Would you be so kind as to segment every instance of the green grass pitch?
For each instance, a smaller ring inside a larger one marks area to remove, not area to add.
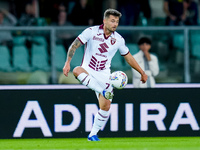
[[[0,142],[0,150],[200,150],[200,137],[141,137],[139,138],[101,138],[100,137],[101,141],[95,142],[87,141],[87,139],[85,138],[71,138],[53,139],[49,138],[41,139],[1,139]]]

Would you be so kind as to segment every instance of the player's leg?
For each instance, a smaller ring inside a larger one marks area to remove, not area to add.
[[[99,82],[94,78],[90,75],[88,73],[84,68],[80,67],[76,67],[73,71],[74,76],[84,85],[95,91],[98,93],[98,97],[100,109],[95,116],[94,121],[94,123],[91,132],[88,137],[88,140],[91,141],[99,141],[97,134],[101,128],[105,125],[109,117],[109,111],[113,95],[113,87],[109,84]],[[106,94],[110,94],[108,95],[106,97]],[[110,81],[105,81],[108,82]]]
[[[100,83],[94,78],[90,75],[89,74],[85,69],[79,66],[75,68],[74,67],[73,73],[76,78],[84,85],[93,90],[101,94],[108,99],[112,99],[113,95],[111,92],[112,91],[109,91],[105,90],[105,85],[101,85],[101,83]]]
[[[99,141],[97,134],[101,128],[105,125],[109,117],[109,111],[111,103],[112,100],[105,99],[105,97],[100,94],[99,95],[99,104],[100,108],[96,115],[95,114],[94,123],[92,129],[88,137],[88,140],[91,141]]]

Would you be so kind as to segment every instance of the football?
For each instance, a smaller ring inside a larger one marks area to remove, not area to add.
[[[110,83],[114,88],[118,89],[122,89],[127,85],[128,79],[127,75],[123,72],[121,71],[117,71],[113,72],[110,76]]]

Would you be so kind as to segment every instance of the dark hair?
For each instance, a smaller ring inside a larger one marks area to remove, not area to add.
[[[139,45],[146,43],[150,45],[151,45],[151,41],[150,38],[146,37],[143,37],[139,39],[138,44]]]
[[[107,9],[104,13],[104,19],[109,17],[111,15],[116,16],[120,18],[122,15],[120,12],[114,9],[108,8],[110,9]]]

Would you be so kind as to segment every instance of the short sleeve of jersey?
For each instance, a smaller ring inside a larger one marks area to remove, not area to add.
[[[121,40],[119,41],[121,41],[119,49],[120,54],[123,56],[127,55],[129,53],[129,49],[128,48],[125,44],[125,42],[124,38],[121,37]]]
[[[78,39],[82,42],[80,43],[85,44],[92,36],[92,28],[91,27],[86,29],[78,36]]]

